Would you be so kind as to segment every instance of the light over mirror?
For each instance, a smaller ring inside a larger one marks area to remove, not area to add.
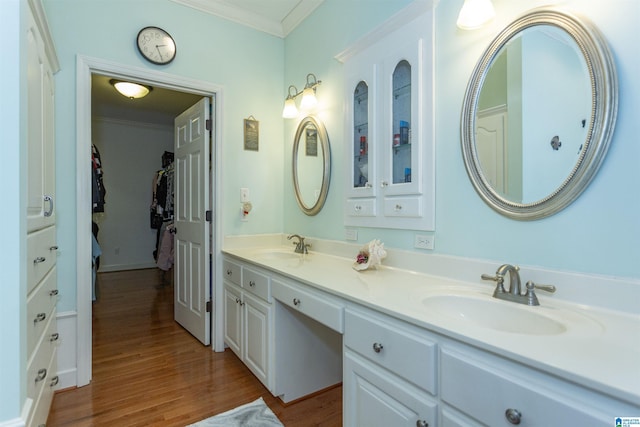
[[[323,123],[313,116],[307,116],[299,123],[294,139],[292,158],[292,166],[294,189],[297,202],[301,210],[308,215],[316,215],[322,208],[327,197],[330,179],[330,147],[327,133]]]
[[[462,146],[465,165],[472,182],[478,193],[492,208],[509,217],[526,220],[542,218],[557,212],[575,200],[593,178],[605,155],[613,132],[617,110],[617,82],[613,60],[605,42],[595,28],[571,15],[556,10],[538,9],[527,14],[512,23],[495,38],[478,62],[468,85],[462,111]]]

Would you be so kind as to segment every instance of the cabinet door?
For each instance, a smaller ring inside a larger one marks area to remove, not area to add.
[[[245,334],[244,341],[245,346],[244,357],[244,362],[263,384],[270,388],[268,384],[269,371],[269,337],[270,325],[272,317],[270,306],[264,303],[247,293],[244,293],[244,330]]]
[[[392,426],[397,427],[436,426],[437,416],[437,404],[417,388],[401,380],[392,374],[366,361],[350,351],[346,351],[344,358],[344,376],[343,380],[344,406],[344,426]]]
[[[225,342],[234,353],[242,359],[242,303],[242,293],[236,286],[225,282],[224,287],[224,312],[225,322],[224,327],[225,333],[224,338]]]
[[[351,64],[346,79],[346,85],[349,89],[346,100],[348,121],[346,140],[350,142],[347,146],[347,158],[350,164],[350,178],[348,182],[347,197],[375,197],[377,190],[377,157],[379,143],[375,124],[377,120],[377,106],[375,102],[377,90],[377,64]]]

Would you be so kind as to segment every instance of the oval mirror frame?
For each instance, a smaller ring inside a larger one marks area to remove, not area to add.
[[[575,200],[586,188],[597,172],[606,154],[613,134],[617,113],[618,84],[614,61],[606,42],[593,25],[570,14],[554,9],[542,8],[532,10],[514,21],[497,35],[485,51],[474,69],[465,93],[461,119],[461,140],[464,163],[471,182],[482,199],[492,208],[503,215],[518,220],[531,220],[540,219],[559,212]],[[566,32],[576,42],[577,48],[582,54],[588,69],[592,91],[589,129],[576,163],[566,179],[557,188],[544,198],[530,203],[519,203],[507,199],[493,189],[481,169],[477,150],[475,133],[479,96],[488,71],[497,55],[507,43],[525,29],[539,25],[548,25],[557,27]]]
[[[330,180],[330,146],[327,132],[322,122],[314,116],[306,116],[299,124],[294,139],[292,157],[292,171],[295,197],[299,207],[306,215],[313,216],[318,214],[322,208],[327,198]],[[301,143],[303,143],[303,137],[305,134],[305,130],[309,125],[313,126],[317,131],[317,139],[321,149],[323,158],[322,171],[322,181],[319,194],[313,206],[307,206],[302,196],[300,188],[298,161],[297,161]]]

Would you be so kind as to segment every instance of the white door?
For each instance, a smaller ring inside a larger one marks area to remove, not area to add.
[[[210,275],[210,226],[206,219],[206,213],[210,208],[209,186],[210,182],[210,135],[206,125],[210,114],[210,105],[209,98],[204,98],[177,117],[174,124],[175,140],[175,180],[174,201],[176,234],[175,239],[175,281],[174,312],[175,320],[205,345],[209,345],[211,340],[211,310],[212,304],[208,304],[211,298]]]
[[[479,115],[477,119],[477,127],[476,138],[478,157],[483,173],[493,188],[501,195],[505,195],[508,188],[507,165],[506,167],[507,156],[506,133],[507,114],[505,110],[493,114]]]

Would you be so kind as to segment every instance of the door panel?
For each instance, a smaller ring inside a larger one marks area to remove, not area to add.
[[[175,119],[175,224],[176,228],[175,249],[175,295],[174,304],[175,320],[205,345],[209,345],[211,337],[211,313],[207,311],[206,306],[211,297],[209,259],[209,224],[206,220],[206,212],[209,208],[209,159],[210,139],[209,132],[206,128],[206,122],[209,117],[209,98],[204,98]]]

